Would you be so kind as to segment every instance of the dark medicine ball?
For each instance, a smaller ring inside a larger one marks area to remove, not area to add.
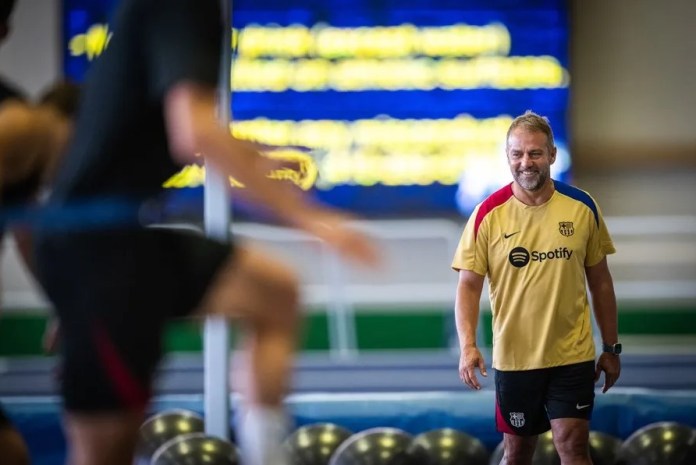
[[[413,439],[411,435],[397,428],[379,427],[365,430],[351,436],[338,447],[332,456],[329,465],[421,465],[416,458],[410,454],[409,448]]]
[[[296,429],[284,442],[284,447],[288,454],[291,465],[328,465],[332,455],[339,446],[353,434],[352,431],[335,424],[326,422],[328,423],[317,423],[306,425]]]
[[[415,437],[411,446],[411,455],[417,456],[419,465],[487,465],[489,455],[484,445],[480,440],[461,431],[450,428],[443,428],[429,431],[420,434]]]
[[[618,465],[696,465],[696,430],[688,425],[672,422],[657,422],[643,427],[631,434],[623,443],[619,451]]]

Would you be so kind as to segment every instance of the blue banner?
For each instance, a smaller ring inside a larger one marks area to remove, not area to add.
[[[466,214],[486,195],[511,180],[504,156],[505,133],[513,118],[529,109],[548,117],[554,129],[559,157],[551,172],[556,179],[568,181],[571,166],[566,119],[569,93],[569,26],[566,0],[515,1],[509,0],[412,0],[408,1],[370,0],[235,0],[231,11],[234,36],[230,51],[233,55],[230,83],[234,135],[272,145],[307,146],[317,175],[311,179],[311,193],[325,202],[371,217]],[[80,82],[90,65],[108,45],[115,0],[64,0],[64,66],[66,75]],[[174,198],[200,199],[201,183],[182,175],[172,185],[183,187]]]

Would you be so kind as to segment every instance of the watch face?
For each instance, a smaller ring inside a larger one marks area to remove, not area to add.
[[[622,350],[622,346],[620,342],[615,344],[605,344],[603,349],[605,353],[606,352],[614,354],[621,354]]]

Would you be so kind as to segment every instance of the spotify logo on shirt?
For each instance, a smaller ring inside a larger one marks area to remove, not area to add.
[[[531,261],[541,263],[547,260],[564,259],[569,261],[573,253],[574,252],[566,247],[563,247],[548,251],[532,251],[531,253],[523,247],[515,247],[509,254],[509,260],[512,265],[518,268],[521,268],[527,265]]]

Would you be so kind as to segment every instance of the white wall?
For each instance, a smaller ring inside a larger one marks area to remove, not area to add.
[[[693,22],[696,17],[696,3],[692,0],[574,0],[572,4],[571,86],[572,92],[570,114],[574,154],[579,173],[598,172],[615,169],[619,172],[639,168],[696,167],[696,44]]]
[[[12,20],[12,33],[0,47],[0,73],[15,83],[27,92],[30,96],[34,96],[62,75],[61,66],[61,32],[59,8],[61,0],[18,0]]]

